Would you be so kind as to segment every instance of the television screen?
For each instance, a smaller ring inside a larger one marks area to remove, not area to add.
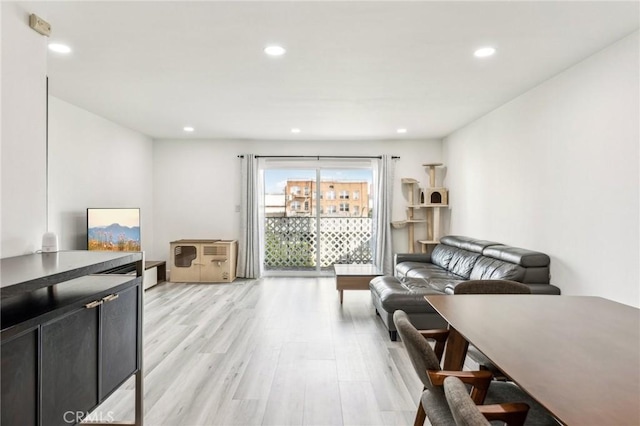
[[[87,244],[88,250],[113,251],[122,251],[126,252],[135,251],[141,251],[140,226],[140,208],[87,208]]]

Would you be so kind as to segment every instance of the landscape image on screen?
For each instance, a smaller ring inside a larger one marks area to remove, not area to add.
[[[126,252],[135,251],[141,251],[140,226],[140,212],[138,208],[89,208],[87,211],[87,224],[88,250],[107,251],[122,251]]]

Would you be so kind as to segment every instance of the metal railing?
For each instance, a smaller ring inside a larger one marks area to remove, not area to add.
[[[351,263],[360,264],[371,263],[372,259],[371,245],[372,231],[372,218],[323,217],[319,219],[313,217],[266,217],[265,222],[265,270],[285,270],[308,269],[317,266],[317,254],[320,250],[320,267],[325,268],[337,263]],[[320,248],[317,247],[317,225],[320,220]]]

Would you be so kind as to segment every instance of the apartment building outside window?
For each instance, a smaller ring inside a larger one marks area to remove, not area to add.
[[[369,202],[368,183],[364,181],[350,180],[321,180],[319,183],[311,179],[301,178],[297,179],[288,179],[284,192],[287,196],[283,212],[284,216],[290,215],[295,217],[320,215],[326,217],[334,215],[345,217],[371,217]],[[326,205],[335,204],[335,210],[327,210]],[[294,208],[290,205],[295,201],[299,202],[299,207]],[[340,209],[340,203],[348,202],[348,211],[346,206]]]
[[[268,168],[264,169],[264,191],[265,209],[263,254],[265,271],[312,272],[317,273],[329,271],[332,263],[341,262],[344,257],[366,263],[371,262],[371,241],[375,230],[372,225],[370,199],[372,172],[353,169],[312,168],[308,169]]]

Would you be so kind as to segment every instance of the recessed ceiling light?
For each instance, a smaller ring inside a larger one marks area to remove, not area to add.
[[[193,127],[189,126],[186,126],[182,129],[186,132],[194,132],[195,129]]]
[[[474,53],[474,56],[479,58],[492,56],[496,51],[496,49],[492,47],[485,47],[477,49]]]
[[[267,46],[264,50],[265,53],[271,56],[282,56],[286,51],[282,46],[274,45],[269,45],[271,46]]]
[[[71,48],[68,46],[63,44],[55,43],[51,43],[47,45],[49,49],[50,50],[57,53],[62,53],[66,54],[71,52]]]
[[[407,129],[405,128],[399,128],[395,131],[400,134],[404,134],[407,133]]]
[[[292,128],[291,131],[291,133],[296,133],[296,134],[301,132],[302,131],[298,128]]]

